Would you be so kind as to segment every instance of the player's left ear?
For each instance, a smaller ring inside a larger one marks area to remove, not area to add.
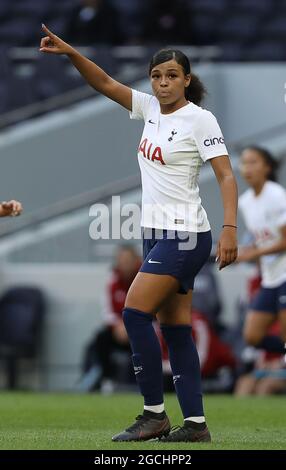
[[[185,85],[186,89],[190,84],[191,80],[191,74],[187,74],[186,76],[185,74]]]

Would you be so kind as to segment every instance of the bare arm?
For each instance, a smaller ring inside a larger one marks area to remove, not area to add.
[[[81,54],[75,49],[50,31],[44,24],[41,29],[48,35],[41,39],[40,52],[67,55],[73,64],[87,82],[91,86],[100,93],[111,99],[131,111],[132,107],[132,95],[131,88],[122,84],[111,77],[93,62]]]
[[[260,247],[252,246],[244,247],[239,251],[239,255],[237,261],[238,262],[244,262],[253,261],[258,259],[262,256],[279,253],[286,252],[286,226],[282,226],[280,230],[281,234],[281,239],[277,242],[272,245],[265,247]]]
[[[277,242],[271,246],[267,247],[265,247],[257,248],[258,253],[258,257],[271,254],[274,254],[286,251],[286,226],[282,226],[280,230],[281,235],[281,239]]]
[[[211,164],[220,187],[224,210],[224,220],[223,225],[230,225],[237,226],[237,204],[238,194],[236,181],[230,163],[229,157],[226,155],[211,159]],[[219,270],[234,262],[237,256],[237,232],[235,227],[224,227],[219,240],[217,248],[217,257],[220,263]]]

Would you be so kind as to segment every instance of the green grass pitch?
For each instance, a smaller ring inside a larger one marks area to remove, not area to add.
[[[140,450],[215,449],[286,449],[286,396],[238,398],[230,396],[205,396],[205,408],[209,427],[214,441],[210,444],[163,444],[159,442],[127,443],[111,443],[112,435],[126,428],[142,410],[142,401],[140,396],[129,394],[116,394],[111,396],[66,394],[2,393],[0,395],[0,449],[40,449],[44,450],[61,449],[74,450],[78,449],[101,450],[136,449]],[[175,395],[166,395],[166,407],[172,425],[182,424],[182,419]]]

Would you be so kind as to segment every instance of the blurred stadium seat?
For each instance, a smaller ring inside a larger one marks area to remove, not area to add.
[[[9,16],[11,12],[11,2],[7,0],[2,0],[0,3],[0,14],[1,22],[7,19]]]
[[[254,61],[252,62],[259,61],[257,62],[264,61],[278,61],[285,60],[286,56],[285,48],[281,42],[273,40],[263,41],[255,44],[249,48],[245,54],[245,59],[248,61]]]
[[[209,0],[192,0],[191,2],[187,2],[190,6],[191,11],[194,12],[206,12],[210,14],[223,12],[228,5],[230,3],[226,1],[228,0],[215,0],[217,1]]]
[[[193,33],[197,44],[211,44],[215,41],[217,30],[217,19],[215,16],[211,15],[207,12],[201,13],[195,16],[193,23]]]
[[[282,16],[278,16],[270,19],[269,22],[266,23],[263,28],[263,37],[269,39],[276,39],[282,41],[280,42],[285,41],[286,35],[286,11]]]
[[[30,18],[12,17],[0,24],[0,41],[2,45],[5,44],[9,47],[16,46],[23,46],[30,45],[31,41],[35,43],[35,36],[38,40],[39,36],[36,32],[39,30],[38,26],[38,22],[34,18]]]
[[[277,2],[276,1],[268,0],[239,0],[238,2],[236,1],[228,2],[228,4],[231,3],[231,9],[235,10],[236,11],[243,11],[246,13],[254,13],[257,15],[262,15],[269,14],[270,12],[275,10],[275,6],[277,6]]]
[[[238,44],[245,43],[243,42],[249,41],[257,35],[259,27],[259,23],[258,19],[254,16],[245,15],[233,16],[235,17],[226,18],[221,24],[219,30],[218,36],[220,40],[237,40]]]
[[[244,59],[245,55],[245,49],[242,44],[239,44],[236,42],[225,41],[227,42],[222,42],[220,45],[222,49],[222,61],[227,62],[236,62],[241,61]]]
[[[80,75],[75,74],[72,76],[67,73],[69,64],[63,57],[59,58],[51,55],[41,55],[36,63],[36,70],[34,78],[35,88],[35,92],[38,100],[46,99],[71,90],[84,83]]]
[[[17,388],[17,363],[20,358],[35,358],[39,348],[39,341],[42,327],[45,304],[43,294],[39,289],[30,287],[15,287],[10,289],[4,294],[0,300],[0,357],[6,361],[7,373],[7,388],[12,389]]]
[[[50,10],[52,6],[52,2],[49,0],[40,0],[42,1],[28,0],[21,1],[13,0],[11,7],[11,12],[10,12],[13,17],[31,18],[36,19],[40,21]]]

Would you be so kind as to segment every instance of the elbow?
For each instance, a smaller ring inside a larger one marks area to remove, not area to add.
[[[233,173],[232,172],[230,173],[226,173],[219,176],[219,184],[222,185],[231,185],[237,188],[237,184],[236,179]]]

